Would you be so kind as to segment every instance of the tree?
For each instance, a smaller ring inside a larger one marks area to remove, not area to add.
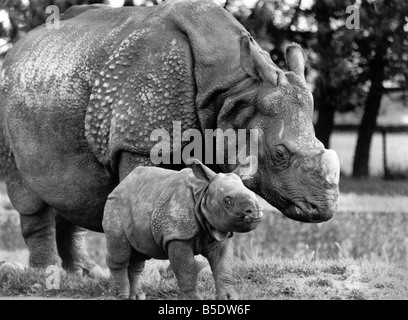
[[[353,1],[334,1],[316,0],[315,4],[311,10],[316,20],[317,26],[316,36],[311,49],[317,54],[317,59],[313,62],[313,67],[318,73],[315,83],[314,95],[315,103],[315,107],[318,111],[318,119],[315,126],[316,136],[328,149],[330,145],[330,137],[334,128],[334,117],[336,111],[348,111],[356,108],[362,97],[362,93],[358,83],[359,81],[358,75],[354,72],[355,64],[350,61],[352,40],[349,31],[345,25],[347,6],[351,5]]]
[[[369,85],[369,91],[365,102],[364,113],[358,132],[358,136],[353,167],[353,177],[359,178],[368,176],[369,172],[368,168],[370,147],[373,134],[375,130],[377,118],[380,107],[382,96],[386,90],[384,87],[384,81],[387,80],[400,84],[402,89],[407,90],[408,76],[408,3],[404,0],[399,0],[379,1],[375,2],[364,0],[361,5],[361,23],[362,29],[357,32],[355,38],[356,50],[361,56],[361,65],[363,72]]]
[[[48,15],[46,11],[47,6],[56,5],[62,13],[70,7],[74,5],[93,4],[106,2],[103,0],[31,0],[28,2],[20,0],[5,0],[5,2],[0,5],[0,10],[4,10],[8,13],[8,17],[10,22],[10,28],[5,28],[3,24],[0,24],[0,38],[6,39],[7,42],[14,43],[23,35],[32,29],[42,24],[46,21]],[[2,54],[5,55],[6,51]]]

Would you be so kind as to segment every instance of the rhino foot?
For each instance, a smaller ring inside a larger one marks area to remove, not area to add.
[[[87,231],[80,227],[74,225],[59,214],[57,214],[55,218],[56,226],[56,240],[58,253],[62,261],[62,267],[68,271],[83,276],[89,276],[93,278],[105,278],[109,275],[89,257],[86,248],[86,237]]]
[[[129,300],[146,300],[146,295],[144,291],[140,290],[139,291],[135,293],[130,295],[129,298]]]
[[[195,293],[187,293],[181,292],[178,297],[179,300],[203,300],[202,296],[194,292]]]
[[[230,288],[222,290],[218,295],[217,293],[217,300],[239,300],[239,296],[234,289]]]

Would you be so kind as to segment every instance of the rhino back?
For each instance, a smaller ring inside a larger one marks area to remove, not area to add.
[[[211,97],[216,92],[225,90],[238,78],[242,76],[239,53],[239,38],[245,30],[226,10],[210,1],[199,0],[165,1],[143,20],[142,27],[134,30],[109,58],[99,74],[91,95],[86,117],[86,135],[94,153],[101,162],[111,162],[112,167],[116,168],[116,156],[121,151],[128,151],[136,154],[148,156],[156,141],[150,138],[154,129],[165,129],[169,134],[170,141],[163,135],[163,143],[168,142],[171,151],[175,137],[182,134],[178,131],[193,128],[201,130],[215,128],[217,119],[216,100]],[[152,165],[147,158],[141,165]],[[182,148],[188,143],[181,141]],[[177,126],[173,126],[174,120],[178,122]]]

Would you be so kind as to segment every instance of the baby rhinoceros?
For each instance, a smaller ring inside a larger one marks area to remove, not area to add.
[[[161,259],[169,259],[180,289],[179,299],[201,299],[196,290],[198,272],[194,256],[200,254],[208,258],[214,277],[218,299],[239,299],[234,289],[231,266],[233,249],[231,237],[234,232],[247,232],[254,229],[259,223],[263,215],[256,195],[245,187],[238,175],[234,173],[217,174],[195,159],[190,168],[175,171],[154,167],[137,167],[123,180],[109,196],[105,208],[103,223],[103,228],[106,235],[108,252],[106,261],[111,273],[117,296],[122,299],[144,299],[145,295],[140,287],[140,276],[146,260],[150,258]]]

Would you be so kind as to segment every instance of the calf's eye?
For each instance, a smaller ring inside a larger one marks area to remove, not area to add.
[[[225,206],[229,208],[230,206],[231,208],[232,202],[232,198],[230,197],[226,197],[225,196],[224,201]]]

